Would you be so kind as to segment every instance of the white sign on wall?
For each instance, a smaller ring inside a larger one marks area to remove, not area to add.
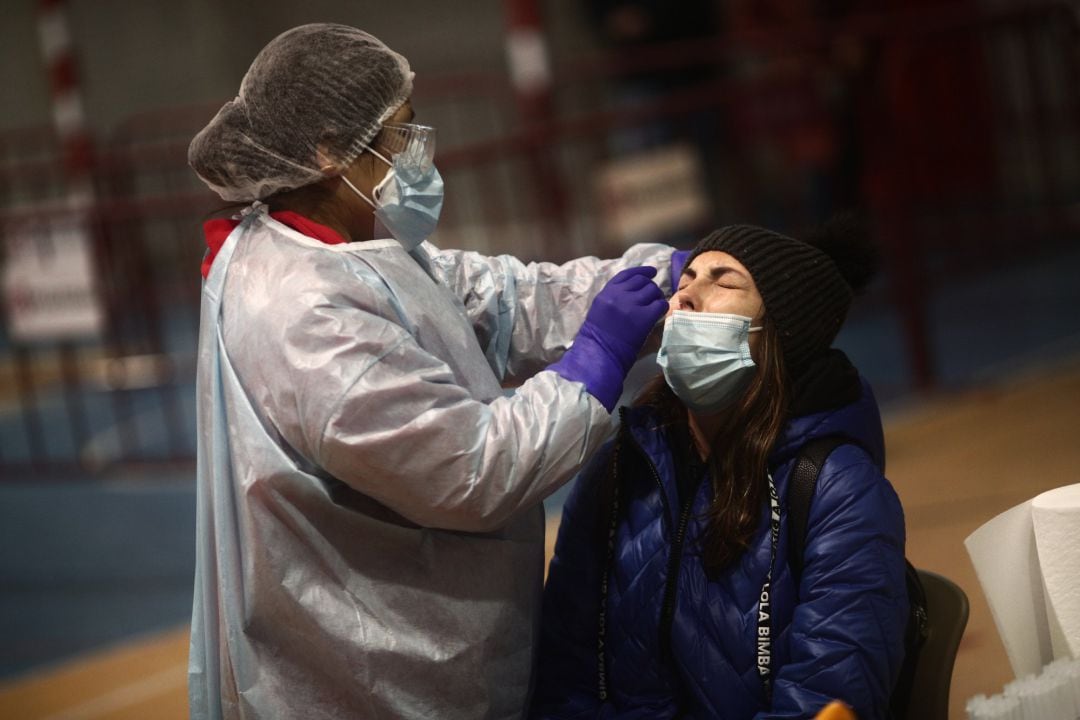
[[[97,293],[90,233],[84,219],[75,216],[4,227],[3,288],[4,304],[9,337],[16,342],[36,342],[93,337],[99,335],[103,327],[104,313]]]
[[[661,238],[669,234],[693,229],[708,218],[709,208],[699,156],[689,144],[673,144],[613,160],[601,167],[596,176],[596,186],[606,235],[622,245]]]

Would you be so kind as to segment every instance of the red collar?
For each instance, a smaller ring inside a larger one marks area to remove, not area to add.
[[[270,217],[303,234],[327,244],[341,244],[346,242],[337,231],[292,211],[280,211],[270,213]],[[202,262],[201,270],[203,278],[207,278],[212,262],[228,237],[238,224],[240,220],[219,218],[210,220],[204,223],[203,228],[208,249]]]

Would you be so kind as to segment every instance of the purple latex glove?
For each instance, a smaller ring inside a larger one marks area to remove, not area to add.
[[[676,250],[672,253],[670,262],[671,272],[671,291],[673,295],[678,290],[679,280],[687,260],[692,252],[692,250]]]
[[[654,325],[667,312],[668,304],[659,288],[651,279],[658,273],[654,267],[640,266],[624,270],[613,277],[598,293],[572,346],[561,359],[547,368],[570,380],[579,382],[611,412],[621,393],[624,380]]]

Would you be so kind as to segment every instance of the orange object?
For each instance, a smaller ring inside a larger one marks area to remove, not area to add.
[[[846,705],[839,701],[832,701],[815,716],[815,720],[857,720],[854,712]]]

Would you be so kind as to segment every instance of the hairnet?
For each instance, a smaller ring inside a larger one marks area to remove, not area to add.
[[[211,122],[194,137],[188,149],[188,162],[205,183],[227,201],[246,201],[264,198],[279,191],[305,186],[340,172],[354,160],[378,132],[381,126],[411,95],[413,75],[406,59],[366,32],[345,25],[311,24],[293,28],[275,38],[258,54],[242,80],[238,96],[224,105]]]

